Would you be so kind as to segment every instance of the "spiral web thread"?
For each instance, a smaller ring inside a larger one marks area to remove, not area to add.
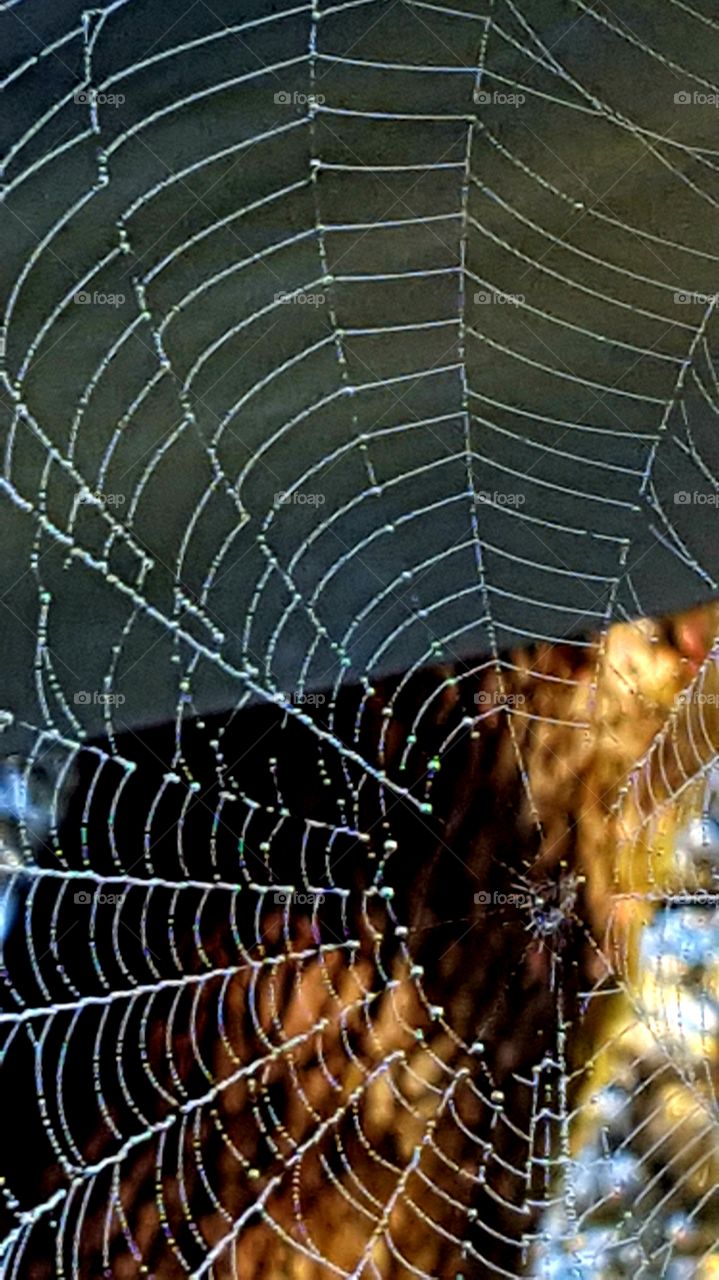
[[[715,1007],[710,994],[677,995],[687,941],[666,903],[680,898],[702,940],[691,972],[707,967],[715,924],[703,868],[664,853],[659,873],[648,855],[648,827],[711,769],[718,739],[712,654],[619,791],[612,817],[633,811],[610,873],[606,948],[582,925],[595,965],[582,1010],[620,997],[624,1014],[591,1060],[606,1082],[590,1099],[568,1057],[568,967],[559,937],[577,902],[573,884],[548,909],[520,869],[523,925],[548,963],[556,1026],[534,1065],[499,1082],[481,1039],[466,1035],[428,994],[405,911],[411,832],[436,840],[433,795],[454,748],[505,719],[532,827],[545,838],[526,758],[531,727],[553,717],[520,694],[523,665],[506,657],[509,644],[565,640],[593,669],[581,710],[567,701],[566,732],[582,736],[598,724],[611,625],[645,612],[636,577],[632,525],[639,504],[650,504],[657,547],[707,589],[717,585],[657,488],[681,463],[710,497],[719,487],[691,416],[697,404],[714,422],[719,391],[710,345],[716,255],[686,234],[668,238],[621,220],[543,143],[537,169],[507,143],[503,124],[515,111],[544,111],[570,132],[587,118],[651,158],[668,183],[691,193],[697,218],[714,216],[717,151],[677,131],[674,93],[717,94],[699,59],[684,66],[672,33],[685,26],[705,48],[717,40],[712,13],[670,0],[665,29],[646,36],[631,7],[549,6],[557,39],[542,38],[524,3],[318,3],[231,20],[222,5],[200,4],[198,34],[184,38],[185,10],[123,0],[48,21],[40,4],[13,0],[0,13],[24,52],[6,81],[25,109],[52,65],[53,100],[25,118],[7,159],[6,215],[28,238],[8,295],[2,344],[7,434],[2,484],[8,508],[33,532],[29,561],[12,569],[36,593],[35,722],[16,716],[8,688],[4,723],[25,746],[3,769],[3,1062],[39,1151],[33,1172],[4,1179],[3,1274],[249,1275],[584,1275],[680,1276],[690,1242],[694,1269],[716,1251]],[[562,38],[581,23],[591,40],[622,51],[666,93],[666,134],[648,129],[582,84],[562,63]],[[102,744],[83,726],[88,682],[52,632],[65,581],[83,572],[107,594],[113,643],[102,659]],[[175,740],[169,762],[154,737],[139,739],[115,694],[157,645],[175,683]],[[148,514],[167,465],[192,467],[199,456],[197,506],[177,535],[177,565],[164,563]],[[42,387],[88,327],[90,313],[104,348],[77,389],[68,423]],[[536,386],[566,384],[569,409],[559,420],[493,391],[487,358]],[[564,535],[593,541],[600,571],[584,572],[547,550],[552,489],[577,500]],[[264,124],[227,143],[185,123],[219,97],[256,106]],[[661,1103],[632,1109],[667,1077],[679,1082],[672,1130],[697,1146],[686,1171],[652,1126]],[[319,1176],[358,1227],[348,1244],[328,1236],[311,1208]],[[365,571],[366,601],[342,635],[331,627],[336,584]],[[214,601],[243,556],[254,577],[241,625]],[[288,635],[305,646],[292,689],[278,684],[273,663]],[[101,222],[111,239],[86,269],[69,234]],[[535,282],[569,285],[578,320],[538,304]],[[386,583],[376,571],[376,546],[403,538],[405,570]],[[408,723],[401,718],[405,690],[429,663],[440,673]],[[517,1138],[508,1089],[524,1098],[523,1166],[507,1173],[506,1145]],[[406,634],[420,635],[413,663],[395,683],[378,682]],[[25,191],[52,190],[46,224],[29,231]],[[296,475],[278,465],[284,443],[312,426]],[[518,186],[517,202],[483,182],[488,155]],[[248,163],[264,180],[235,208],[234,170]],[[232,307],[205,325],[206,298],[230,280]],[[204,684],[208,669],[234,691],[224,716]],[[579,390],[604,414],[602,428],[573,419]],[[537,572],[538,597],[510,590],[512,568]],[[591,254],[592,237],[608,233],[620,247],[609,265]],[[188,204],[171,225],[155,208],[180,188]],[[352,517],[370,502],[382,513],[354,543]],[[379,1115],[400,1131],[391,1159],[376,1136]],[[132,188],[138,153],[159,173],[143,190]],[[538,422],[562,428],[563,449],[532,438]],[[641,1215],[626,1221],[623,1200],[649,1184]],[[411,436],[418,442],[393,475],[391,446]],[[511,499],[547,457],[528,506]],[[443,543],[439,530],[460,508],[463,537]],[[481,533],[488,506],[503,523],[496,544]],[[536,676],[573,699],[578,680]],[[278,727],[291,745],[289,770],[275,753]],[[410,473],[424,506],[402,507]],[[710,814],[699,842],[710,863],[714,851]],[[353,645],[359,633],[373,637],[359,666]],[[274,537],[282,523],[293,545],[283,558]],[[618,1042],[621,1066],[596,1067]],[[220,509],[208,555],[207,516]],[[409,29],[424,56],[408,61]],[[473,929],[473,898],[457,911]],[[595,1123],[581,1151],[574,1132]]]

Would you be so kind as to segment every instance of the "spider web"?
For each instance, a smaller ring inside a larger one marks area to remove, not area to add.
[[[2,805],[3,1071],[29,1150],[9,1154],[2,1186],[5,1275],[698,1275],[717,1249],[714,989],[716,786],[710,781],[699,828],[670,825],[713,763],[719,734],[713,653],[671,710],[678,683],[645,704],[644,735],[595,801],[620,840],[596,849],[604,908],[587,867],[547,825],[549,801],[532,760],[537,740],[558,760],[605,725],[603,699],[617,661],[611,625],[624,622],[642,652],[657,635],[631,619],[695,604],[716,594],[716,262],[716,19],[707,7],[669,2],[658,19],[639,4],[410,2],[161,5],[124,0],[93,8],[19,0],[0,6],[9,108],[4,220],[8,288],[0,350],[5,398],[3,606],[7,626]],[[572,655],[558,672],[517,652],[548,641]],[[459,808],[448,774],[468,782]],[[502,785],[479,784],[498,761]]]

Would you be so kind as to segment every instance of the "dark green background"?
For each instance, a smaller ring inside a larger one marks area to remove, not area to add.
[[[596,5],[592,14],[567,0],[426,7],[392,3],[321,7],[315,89],[326,99],[311,125],[305,105],[276,103],[274,94],[308,92],[311,10],[267,3],[194,5],[141,0],[91,11],[84,34],[81,4],[27,2],[0,14],[0,49],[8,70],[34,59],[4,94],[3,129],[10,144],[26,139],[7,167],[8,199],[2,218],[4,296],[12,303],[5,353],[2,597],[3,704],[20,720],[74,737],[103,728],[101,707],[74,703],[78,691],[123,693],[114,723],[136,725],[173,716],[181,678],[189,679],[194,709],[222,709],[271,689],[288,692],[425,664],[440,652],[468,657],[539,638],[584,637],[608,619],[672,611],[713,595],[719,570],[716,506],[674,503],[678,490],[716,496],[717,421],[716,318],[704,302],[676,303],[677,291],[709,296],[717,289],[717,106],[675,103],[676,92],[710,92],[717,70],[717,27],[708,4],[693,6],[706,22],[667,2]],[[322,306],[274,303],[278,290],[320,286],[318,208],[332,280]],[[482,90],[526,95],[525,103],[472,103],[485,21],[492,12]],[[71,100],[88,67],[97,91],[125,95],[124,104],[99,104],[96,128],[88,105]],[[126,498],[114,507],[75,506],[81,485]],[[459,217],[468,126],[475,117],[466,223]],[[274,495],[295,485],[326,501],[277,507]],[[465,350],[460,342],[460,243],[466,229]],[[489,288],[524,297],[525,305],[481,304],[473,294]],[[37,655],[40,591],[50,592],[46,651]],[[125,296],[120,306],[72,301],[78,289]],[[521,495],[521,507],[476,502],[476,492]],[[344,379],[333,340],[333,313],[343,333]],[[438,327],[378,333],[353,331],[432,323]],[[404,221],[412,224],[347,230],[348,224]],[[149,394],[141,394],[165,358],[169,366]],[[649,482],[641,487],[654,440],[659,440]],[[308,184],[312,155],[326,167]],[[465,457],[467,405],[472,476]],[[242,401],[219,438],[217,425]]]

